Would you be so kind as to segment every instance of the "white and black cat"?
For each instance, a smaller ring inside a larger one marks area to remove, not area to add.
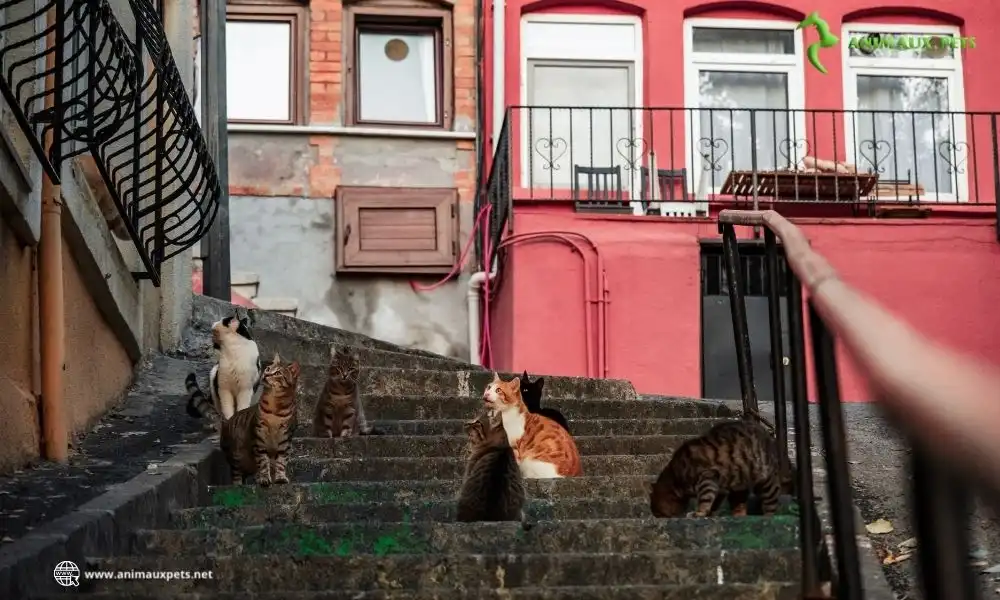
[[[248,319],[230,315],[212,325],[213,346],[219,353],[218,361],[209,374],[209,385],[212,401],[212,407],[222,420],[228,420],[235,413],[250,406],[259,388],[263,369],[257,344],[253,337]],[[189,396],[187,407],[188,414],[195,417],[207,417],[207,402],[197,383],[195,373],[190,373],[186,380]]]

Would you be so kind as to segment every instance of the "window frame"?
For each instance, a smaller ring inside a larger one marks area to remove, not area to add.
[[[229,124],[272,125],[302,125],[308,123],[308,78],[309,8],[297,0],[240,0],[227,2],[226,23],[232,21],[278,23],[288,23],[290,27],[290,47],[289,118],[282,120],[258,119],[227,119]]]
[[[567,13],[529,13],[521,17],[520,25],[521,55],[519,59],[520,105],[528,108],[521,111],[519,122],[520,183],[522,188],[531,189],[533,185],[528,156],[531,151],[531,142],[529,134],[529,76],[531,64],[575,66],[620,66],[624,63],[630,63],[633,87],[630,93],[637,107],[643,105],[645,53],[643,24],[640,17],[631,15]],[[609,52],[608,48],[597,43],[578,48],[565,47],[557,48],[557,44],[545,44],[544,48],[535,49],[531,47],[528,30],[531,25],[539,23],[581,25],[631,26],[633,30],[634,46],[627,52]],[[643,139],[643,117],[633,119],[633,139]],[[628,190],[635,190],[639,183],[638,168],[634,173],[624,172],[622,177],[632,177]],[[642,214],[642,203],[634,200],[630,202],[635,215]],[[571,189],[572,183],[566,189]]]
[[[451,130],[454,119],[454,88],[453,17],[452,10],[442,5],[430,5],[415,0],[406,4],[382,5],[360,2],[343,2],[343,59],[344,121],[348,127],[371,127],[397,129]],[[360,67],[357,50],[362,30],[381,33],[392,32],[406,34],[434,32],[436,47],[436,84],[437,119],[434,123],[415,122],[362,120],[360,116],[360,89],[358,78]]]
[[[965,94],[962,50],[956,48],[952,57],[936,58],[857,57],[850,56],[849,40],[853,37],[872,33],[896,32],[901,34],[962,36],[959,27],[945,24],[929,25],[873,23],[851,23],[841,26],[844,104],[845,111],[858,111],[857,81],[859,75],[868,76],[944,78],[948,81],[949,112],[965,113]],[[955,189],[952,193],[929,192],[926,188],[920,198],[921,202],[969,202],[968,169],[973,157],[966,156],[966,170],[955,178]],[[856,120],[852,128],[846,112],[844,118],[845,148],[852,156],[854,151]],[[966,120],[963,116],[951,139],[956,144],[966,143]],[[879,195],[879,201],[910,201],[910,196]]]
[[[800,133],[805,140],[807,135],[805,112],[804,53],[802,31],[798,29],[798,23],[784,20],[758,19],[690,18],[684,21],[683,53],[685,66],[684,75],[684,89],[685,107],[692,110],[685,110],[685,155],[694,147],[693,155],[688,157],[696,164],[688,165],[688,190],[696,200],[706,200],[697,196],[700,182],[695,175],[709,173],[701,167],[700,153],[694,141],[701,138],[700,112],[696,118],[695,113],[700,105],[700,70],[745,73],[749,72],[785,74],[787,83],[787,108],[790,112],[788,126],[789,133]],[[785,30],[793,32],[794,54],[764,54],[709,52],[694,52],[693,33],[695,28]],[[726,179],[717,180],[714,187],[705,188],[707,195],[718,195]]]

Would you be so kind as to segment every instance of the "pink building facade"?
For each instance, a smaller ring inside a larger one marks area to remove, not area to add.
[[[1000,362],[1000,312],[991,309],[1000,293],[1000,246],[997,235],[997,104],[993,97],[1000,72],[990,64],[1000,45],[987,28],[1000,20],[1000,5],[959,1],[946,7],[927,2],[790,1],[781,6],[759,2],[508,2],[486,14],[485,92],[490,140],[489,183],[480,207],[490,211],[491,241],[505,240],[495,262],[499,274],[484,287],[481,355],[496,369],[632,379],[639,392],[708,397],[739,397],[734,346],[715,215],[722,207],[774,207],[803,226],[814,245],[851,281],[936,340],[991,361]],[[760,398],[769,400],[771,391],[762,244],[747,228],[742,253],[756,381]],[[841,361],[842,395],[846,401],[872,401],[853,365]],[[816,55],[825,73],[810,64],[808,47],[822,40],[816,28],[798,25],[814,11],[838,40],[821,44]]]

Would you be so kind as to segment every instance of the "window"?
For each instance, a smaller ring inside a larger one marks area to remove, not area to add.
[[[522,26],[523,81],[521,103],[530,107],[517,112],[524,147],[522,151],[522,177],[525,187],[572,190],[574,168],[620,168],[623,192],[638,189],[638,173],[648,151],[642,138],[642,111],[633,107],[642,102],[642,34],[639,20],[634,17],[599,15],[542,14],[525,17]],[[587,177],[578,177],[576,184],[581,190],[587,187]]]
[[[450,272],[458,256],[457,190],[453,188],[408,188],[341,186],[336,190],[336,258],[337,272],[370,273],[433,274]]]
[[[229,3],[227,10],[226,47],[227,110],[229,122],[280,124],[300,124],[306,121],[306,86],[305,65],[307,30],[307,9],[295,0],[274,0],[266,2],[248,2],[242,3]]]
[[[689,137],[686,150],[693,164],[689,184],[699,199],[719,190],[731,170],[750,170],[755,166],[760,171],[792,167],[802,159],[802,140],[806,139],[802,69],[801,35],[795,29],[796,24],[764,20],[689,19],[685,24],[685,105],[694,110],[689,113],[686,124]]]
[[[452,16],[449,10],[414,0],[405,6],[386,6],[376,0],[370,0],[345,5],[345,30],[352,33],[345,41],[346,103],[346,120],[349,125],[434,127],[450,129],[452,120]]]
[[[933,44],[917,49],[905,49],[844,43],[845,61],[845,108],[853,112],[844,116],[849,161],[856,162],[860,170],[876,173],[880,179],[905,184],[923,200],[964,200],[967,196],[965,166],[969,160],[964,117],[964,101],[960,50],[944,44]],[[873,39],[888,36],[959,36],[958,28],[922,26],[859,25],[844,28],[842,35],[845,41],[857,38]],[[902,200],[911,197],[900,192]]]

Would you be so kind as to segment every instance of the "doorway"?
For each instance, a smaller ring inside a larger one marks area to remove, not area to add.
[[[741,394],[727,280],[724,264],[721,239],[701,241],[701,289],[702,397],[714,399],[740,399]],[[757,240],[739,240],[739,247],[745,301],[755,387],[759,401],[774,401],[774,395],[770,351],[770,335],[767,294],[768,288],[764,242]],[[787,357],[789,352],[787,317],[787,299],[788,293],[786,277],[787,263],[779,253],[779,294],[781,310],[782,349]],[[790,371],[785,369],[785,399],[789,398],[791,381]]]

